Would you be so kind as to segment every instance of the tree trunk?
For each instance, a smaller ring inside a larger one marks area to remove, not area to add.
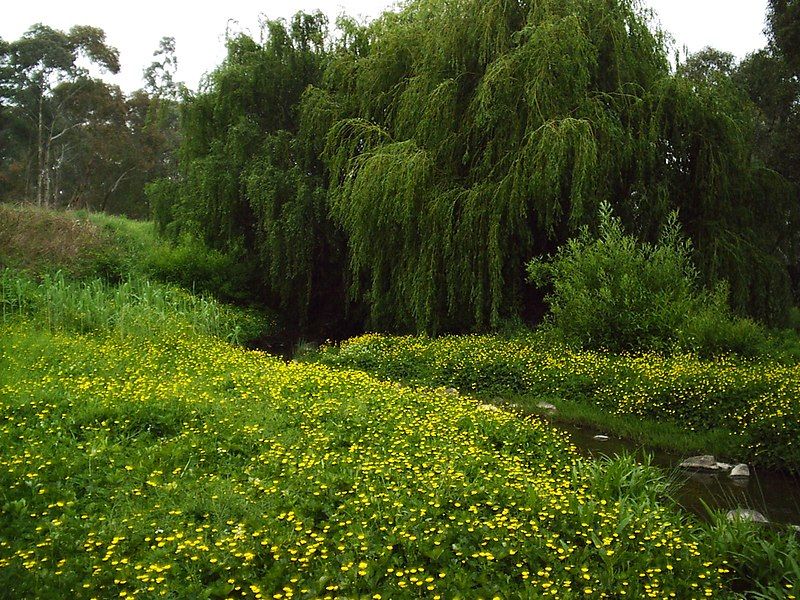
[[[38,113],[38,137],[37,142],[38,164],[37,185],[36,190],[37,200],[37,204],[41,207],[43,203],[44,179],[45,164],[44,163],[43,130],[43,94],[40,89]]]
[[[51,173],[50,164],[51,144],[49,140],[45,149],[44,181],[44,198],[45,206],[49,208],[51,204]]]
[[[133,166],[122,173],[117,179],[113,185],[104,195],[101,204],[101,213],[106,211],[107,204],[110,198],[124,179],[134,170]]]

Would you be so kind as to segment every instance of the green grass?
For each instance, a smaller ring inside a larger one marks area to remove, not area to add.
[[[590,426],[599,432],[636,443],[650,450],[661,450],[679,453],[683,455],[695,455],[708,453],[710,448],[722,460],[735,461],[741,454],[740,440],[724,429],[713,429],[705,431],[689,431],[676,424],[609,413],[606,409],[588,402],[570,401],[550,396],[506,394],[501,398],[493,394],[478,393],[474,396],[490,401],[500,401],[516,405],[526,412],[539,414],[546,417],[555,424]],[[537,405],[543,401],[557,406],[557,412],[553,414]]]
[[[4,326],[0,340],[0,396],[2,404],[0,476],[0,585],[14,597],[196,596],[201,597],[357,597],[379,593],[384,597],[597,597],[627,592],[634,597],[662,597],[672,591],[682,598],[722,594],[726,569],[721,557],[706,556],[700,530],[672,508],[662,486],[647,483],[656,476],[645,470],[631,480],[616,475],[601,487],[598,478],[609,472],[583,463],[557,432],[538,420],[521,420],[433,390],[410,390],[354,372],[346,373],[314,365],[289,364],[184,330],[123,338],[44,331],[25,325]]]
[[[186,327],[197,333],[216,336],[236,344],[244,344],[276,326],[259,312],[224,305],[211,298],[193,295],[177,287],[151,282],[142,278],[132,278],[115,285],[100,279],[77,281],[67,278],[63,273],[47,274],[37,279],[8,269],[0,273],[0,317],[4,324],[21,319],[32,321],[50,331],[65,330],[81,333],[100,332],[121,337],[131,335],[146,335],[150,332],[164,330],[171,326]]]
[[[685,353],[666,357],[655,354],[630,355],[575,351],[534,335],[514,340],[495,336],[453,336],[438,339],[368,335],[343,343],[340,348],[327,348],[310,359],[338,367],[361,369],[384,378],[435,386],[453,386],[467,393],[512,398],[531,408],[543,397],[554,399],[564,419],[603,426],[611,433],[671,449],[716,453],[741,461],[793,471],[800,471],[800,367],[767,359],[746,360],[728,356],[706,361]]]

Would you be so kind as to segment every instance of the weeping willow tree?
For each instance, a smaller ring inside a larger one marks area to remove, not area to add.
[[[786,264],[794,261],[795,194],[781,177],[760,165],[753,155],[756,115],[748,101],[725,77],[707,77],[703,68],[670,68],[664,41],[635,0],[412,0],[368,25],[341,18],[336,35],[330,37],[324,16],[299,14],[290,22],[268,22],[263,43],[242,35],[229,40],[227,58],[185,107],[179,205],[169,211],[180,226],[200,233],[212,245],[258,257],[265,295],[301,326],[309,317],[331,321],[353,308],[369,311],[361,324],[375,328],[437,332],[488,328],[530,305],[531,286],[525,282],[525,264],[534,257],[552,253],[582,225],[596,225],[599,204],[608,202],[630,232],[654,242],[668,215],[677,210],[685,232],[694,240],[695,260],[709,284],[728,279],[734,306],[768,321],[784,313],[790,298]]]
[[[283,309],[288,321],[303,326],[310,311],[322,311],[327,303],[340,306],[346,301],[343,280],[343,243],[328,216],[321,152],[310,138],[298,136],[301,125],[297,107],[308,85],[319,84],[328,59],[328,32],[326,16],[319,12],[312,14],[299,13],[289,22],[267,21],[262,44],[243,34],[229,39],[227,59],[208,78],[202,91],[184,105],[183,128],[181,203],[172,213],[183,226],[200,234],[210,246],[258,258],[264,298]]]
[[[721,88],[671,72],[662,36],[648,27],[647,18],[633,0],[414,0],[398,13],[388,13],[369,27],[367,51],[342,55],[329,63],[322,86],[305,94],[300,109],[305,122],[329,124],[324,152],[330,213],[346,235],[353,294],[370,306],[372,327],[433,330],[487,327],[518,311],[525,291],[524,261],[553,250],[581,225],[593,223],[599,203],[607,201],[643,239],[653,238],[670,211],[677,210],[698,251],[697,260],[708,280],[729,279],[736,305],[762,317],[773,317],[786,307],[788,288],[786,270],[791,201],[781,178],[757,165],[751,156],[752,118],[743,99]]]

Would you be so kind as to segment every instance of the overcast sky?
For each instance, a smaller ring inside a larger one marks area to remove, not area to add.
[[[290,16],[299,10],[309,11],[319,8],[333,18],[341,12],[371,18],[395,4],[394,0],[286,0],[282,2],[241,0],[205,3],[143,0],[130,4],[108,1],[29,0],[7,4],[0,18],[0,37],[9,40],[18,39],[32,24],[40,22],[64,30],[76,24],[100,26],[107,33],[108,41],[121,51],[122,73],[112,79],[128,92],[142,86],[142,70],[152,62],[152,54],[163,36],[175,36],[180,70],[179,78],[195,90],[203,73],[213,69],[224,57],[224,37],[227,26],[258,34],[259,14],[272,18]],[[672,35],[678,47],[694,51],[710,45],[741,57],[766,44],[763,32],[767,0],[642,0],[656,11],[662,27]]]

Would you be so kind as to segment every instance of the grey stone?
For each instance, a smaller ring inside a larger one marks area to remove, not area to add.
[[[450,387],[445,389],[445,393],[452,396],[457,396],[459,392],[456,388],[455,388]]]
[[[729,471],[732,469],[732,465],[728,464],[729,463],[718,462],[717,464],[718,468],[722,470]]]
[[[698,456],[690,457],[683,461],[679,466],[680,468],[713,472],[718,472],[720,468],[714,456],[710,455]]]
[[[556,406],[550,403],[544,401],[540,401],[537,405],[538,408],[551,412],[556,412],[557,410]]]
[[[768,523],[769,521],[760,512],[749,509],[736,509],[728,512],[726,517],[730,521],[739,520],[760,523]]]
[[[734,478],[738,478],[740,477],[745,478],[750,476],[749,468],[747,464],[738,464],[731,470],[730,476]]]
[[[610,439],[609,436],[600,434],[601,435],[595,435],[593,438],[594,440],[599,441],[607,441]]]

